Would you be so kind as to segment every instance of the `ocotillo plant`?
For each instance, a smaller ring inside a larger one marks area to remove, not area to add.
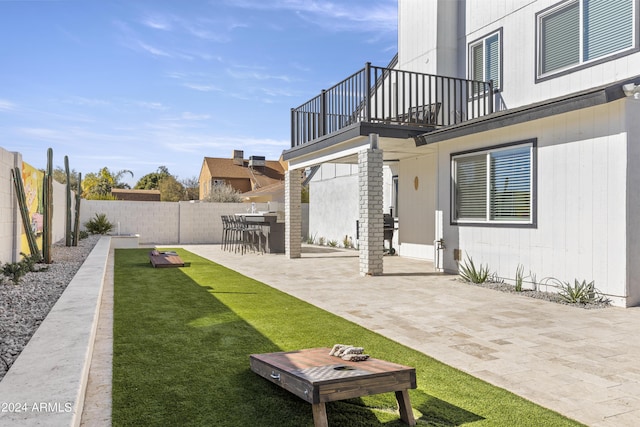
[[[78,178],[78,187],[76,191],[75,200],[75,210],[74,223],[73,242],[73,246],[77,246],[79,239],[80,214],[80,207],[82,192],[82,175],[83,174],[79,173]]]
[[[71,195],[71,187],[70,178],[69,163],[68,156],[64,156],[64,161],[66,177],[66,212],[65,235],[65,246],[72,246],[72,219],[71,217],[72,213],[71,206],[72,202]]]
[[[44,262],[48,264],[52,263],[52,256],[51,252],[52,242],[52,231],[53,209],[53,152],[50,147],[47,152],[47,166],[44,177],[43,184],[43,206],[44,210],[43,215],[43,254]]]

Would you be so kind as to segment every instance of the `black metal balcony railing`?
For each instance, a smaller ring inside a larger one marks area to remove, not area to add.
[[[425,127],[425,132],[429,129],[450,125],[488,114],[493,113],[493,89],[492,82],[475,81],[399,70],[374,66],[367,63],[363,69],[291,111],[291,146],[295,147],[312,141],[358,122],[379,123]]]

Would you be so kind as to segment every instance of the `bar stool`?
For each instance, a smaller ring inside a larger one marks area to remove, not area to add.
[[[253,226],[247,222],[246,217],[239,217],[238,220],[240,232],[241,248],[241,254],[245,253],[248,247],[254,251],[259,251],[264,254],[264,247],[261,243],[262,239],[261,240],[262,229],[257,226]]]

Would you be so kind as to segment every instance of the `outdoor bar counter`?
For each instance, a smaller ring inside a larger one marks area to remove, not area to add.
[[[263,231],[267,239],[265,251],[269,253],[285,253],[285,225],[283,221],[278,221],[278,214],[275,212],[258,212],[256,213],[238,213],[235,215],[244,217],[250,225],[259,226],[263,227]]]

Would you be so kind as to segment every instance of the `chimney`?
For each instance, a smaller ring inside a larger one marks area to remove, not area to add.
[[[249,161],[249,167],[264,167],[266,161],[265,156],[250,156]]]
[[[233,150],[233,164],[235,165],[244,166],[244,154],[243,150]]]

